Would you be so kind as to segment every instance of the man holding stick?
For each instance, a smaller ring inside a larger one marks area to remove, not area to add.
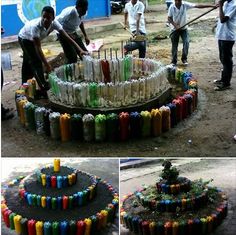
[[[221,79],[219,80],[215,80],[214,83],[218,85],[215,88],[215,90],[219,91],[227,89],[231,88],[230,87],[230,82],[232,77],[233,65],[233,54],[232,50],[236,39],[236,1],[234,0],[220,0],[219,3],[219,18],[216,31],[216,37],[218,40],[219,54],[220,60],[223,66],[223,69],[221,75]]]
[[[183,46],[182,55],[181,59],[183,63],[183,65],[187,66],[188,65],[187,56],[188,58],[189,42],[189,37],[187,27],[187,10],[193,8],[216,8],[216,6],[214,5],[198,5],[180,0],[175,0],[173,4],[169,7],[168,14],[168,20],[171,25],[171,30],[172,30],[171,34],[172,50],[172,59],[171,63],[175,66],[177,63],[177,58],[178,48],[179,38],[181,37],[183,42]]]
[[[131,0],[125,5],[124,14],[124,18],[125,16],[124,22],[125,28],[128,28],[127,20],[129,23],[130,31],[131,31],[133,35],[137,38],[141,35],[145,36],[146,34],[145,22],[144,17],[144,9],[145,9],[144,5],[141,1],[137,0]],[[124,46],[125,52],[126,55],[129,51],[132,51],[138,49],[139,51],[139,58],[145,58],[146,52],[146,43],[145,38],[144,40],[136,41],[132,41],[127,44]]]

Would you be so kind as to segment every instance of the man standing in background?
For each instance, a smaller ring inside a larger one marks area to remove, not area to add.
[[[172,29],[171,37],[172,47],[172,59],[171,63],[175,66],[177,64],[177,60],[178,48],[179,39],[181,36],[183,43],[183,47],[182,54],[181,58],[183,65],[187,66],[188,65],[187,56],[188,58],[189,42],[189,36],[187,27],[186,22],[187,24],[187,10],[191,9],[192,8],[213,8],[217,6],[213,5],[214,4],[208,5],[198,5],[193,3],[187,2],[180,0],[174,0],[174,3],[170,5],[168,12],[168,20],[171,25]]]
[[[126,28],[128,26],[127,21],[129,22],[129,26],[130,30],[134,36],[143,35],[145,36],[146,34],[145,22],[144,17],[144,12],[145,8],[143,3],[141,1],[137,0],[131,0],[125,5],[124,14],[124,18],[125,16],[124,23]],[[142,40],[144,41],[132,41],[128,43],[128,44],[124,46],[125,52],[126,55],[129,51],[132,51],[138,49],[139,51],[139,58],[145,58],[146,52],[146,40]]]
[[[227,89],[231,88],[230,87],[230,82],[232,77],[233,65],[233,54],[232,50],[236,39],[236,0],[220,0],[219,3],[219,18],[216,31],[216,37],[218,40],[219,55],[223,68],[221,75],[221,79],[219,80],[215,80],[214,83],[218,85],[215,88],[215,90],[219,91]]]
[[[75,6],[65,8],[56,18],[70,37],[85,51],[87,51],[87,50],[81,38],[77,33],[76,31],[78,27],[80,28],[83,34],[86,44],[87,46],[90,42],[90,41],[86,33],[84,26],[83,19],[87,12],[88,8],[88,1],[86,0],[77,0]],[[74,45],[68,43],[64,38],[59,35],[58,37],[61,44],[63,48],[65,55],[68,64],[77,62],[77,54]]]

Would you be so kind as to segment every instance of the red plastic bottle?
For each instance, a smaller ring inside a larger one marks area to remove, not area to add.
[[[85,222],[81,220],[77,222],[77,231],[76,235],[84,235],[85,231]]]
[[[51,184],[52,188],[56,188],[57,186],[57,180],[56,176],[51,176]]]
[[[36,235],[36,226],[35,228],[36,221],[32,219],[28,221],[28,235]]]
[[[127,140],[129,136],[129,113],[127,112],[123,112],[119,114],[119,118],[120,132],[120,139],[123,141]]]

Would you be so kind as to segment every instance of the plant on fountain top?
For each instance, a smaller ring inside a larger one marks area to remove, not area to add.
[[[165,168],[162,170],[162,174],[161,172],[160,177],[167,181],[168,184],[172,184],[177,182],[177,179],[179,175],[179,170],[178,172],[177,168],[173,167],[172,166],[171,162],[167,160],[165,160],[162,165]]]

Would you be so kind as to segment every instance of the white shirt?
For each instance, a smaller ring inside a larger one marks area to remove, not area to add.
[[[73,5],[72,7],[68,7],[63,10],[62,11],[56,18],[62,26],[64,30],[68,33],[74,33],[78,27],[79,27],[82,22],[84,17],[80,17],[75,7]]]
[[[197,5],[192,3],[186,2],[182,2],[182,4],[179,10],[175,5],[175,3],[171,4],[168,11],[168,17],[172,17],[173,21],[181,27],[187,23],[187,10],[195,7]],[[171,28],[174,29],[174,27],[171,23]],[[188,28],[187,27],[187,26],[183,28],[184,29]]]
[[[224,23],[221,23],[219,18],[216,31],[216,38],[219,40],[236,41],[236,1],[234,0],[232,0],[229,2],[226,1],[223,6],[223,9],[224,15],[229,17],[228,21]]]
[[[51,31],[55,30],[59,32],[59,31],[63,29],[60,23],[56,20],[54,20],[48,29],[44,28],[43,24],[42,26],[41,18],[36,18],[38,19],[34,19],[26,23],[20,31],[18,35],[19,37],[23,39],[27,39],[33,41],[34,38],[38,38],[41,40],[45,38],[49,35]]]
[[[128,19],[131,32],[136,31],[137,27],[137,24],[138,14],[141,14],[140,21],[139,29],[141,32],[146,34],[146,31],[144,17],[144,12],[145,8],[143,3],[138,0],[134,6],[131,2],[126,3],[124,11],[124,13],[128,13]]]

